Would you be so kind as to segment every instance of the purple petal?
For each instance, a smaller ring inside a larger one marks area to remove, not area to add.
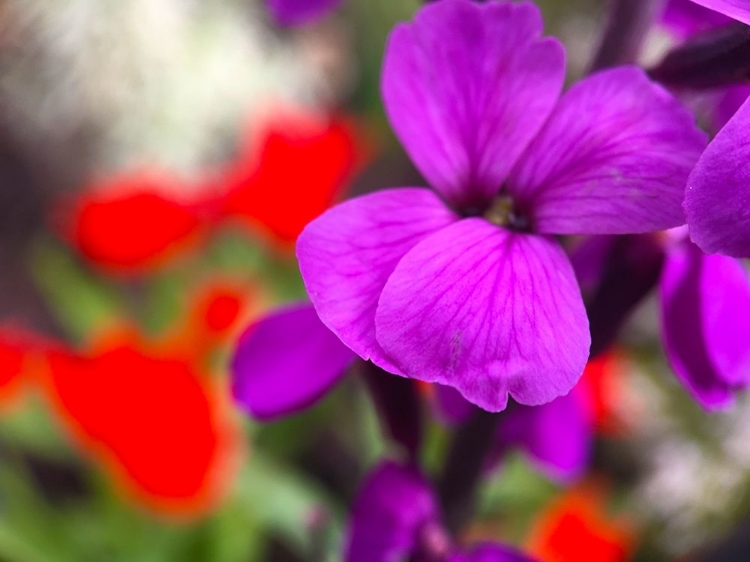
[[[535,232],[552,234],[622,234],[655,231],[684,224],[682,204],[687,177],[705,145],[705,136],[696,128],[693,116],[665,90],[650,81],[640,68],[621,67],[592,75],[571,88],[562,98],[549,120],[512,173],[507,183],[509,192],[516,197],[518,206],[529,214]]]
[[[732,21],[730,19],[714,11],[702,7],[698,5],[691,0],[669,0],[665,9],[662,19],[663,25],[679,38],[686,38],[698,33],[720,27]]]
[[[585,403],[579,393],[574,390],[567,395],[560,397],[545,405],[534,407],[516,405],[503,414],[498,429],[498,444],[500,453],[516,447],[524,451],[532,463],[553,480],[566,482],[576,478],[582,474],[587,466],[593,440],[593,425]]]
[[[416,188],[403,188],[382,191],[350,200],[331,209],[309,224],[298,238],[297,253],[301,273],[309,295],[322,321],[349,347],[364,359],[372,359],[374,363],[390,372],[399,373],[397,369],[383,352],[375,338],[375,312],[382,289],[401,258],[421,240],[458,219],[432,191]]]
[[[750,100],[748,100],[709,144],[689,177],[684,204],[691,240],[707,253],[719,253],[736,257],[750,257],[750,160]]]
[[[314,403],[339,381],[355,358],[354,354],[332,333],[319,320],[312,306],[304,304],[278,311],[248,327],[239,340],[231,363],[233,396],[240,406],[257,419],[270,420],[294,413]]]
[[[338,6],[342,0],[267,0],[267,5],[270,12],[276,23],[282,26],[295,26],[310,23],[324,16]]]
[[[715,11],[750,26],[750,2],[747,0],[692,0],[697,4]]]
[[[710,358],[721,378],[732,385],[745,386],[750,382],[750,280],[747,272],[741,263],[734,259],[718,255],[705,255],[696,248],[694,252],[699,252],[703,263],[701,285],[700,289],[702,293],[701,305],[706,346]]]
[[[512,548],[498,544],[484,543],[474,547],[470,553],[457,554],[449,558],[449,562],[533,562],[533,558],[527,556]]]
[[[677,377],[704,408],[714,410],[729,406],[733,401],[733,392],[737,386],[746,385],[750,376],[750,350],[747,345],[747,336],[750,332],[750,283],[741,265],[733,259],[717,255],[707,256],[692,244],[686,243],[674,247],[668,254],[661,281],[662,336],[666,353]]]
[[[542,20],[538,9],[530,3],[519,4],[495,2],[481,4],[467,0],[442,0],[420,9],[413,23],[398,25],[391,34],[386,50],[382,81],[382,94],[391,125],[411,158],[427,180],[455,207],[481,206],[496,194],[512,166],[545,121],[559,96],[564,76],[564,49],[554,38],[540,39]]]
[[[506,407],[508,393],[521,403],[535,405],[545,403],[569,391],[583,372],[588,355],[590,340],[587,320],[580,292],[571,266],[561,247],[552,238],[508,232],[476,217],[452,224],[416,245],[400,262],[383,289],[376,315],[377,337],[386,352],[405,375],[416,379],[453,386],[468,400],[489,411],[499,411]]]
[[[719,131],[724,127],[750,96],[750,85],[742,84],[725,88],[720,92],[716,101],[711,123],[714,130]]]
[[[420,531],[426,526],[439,520],[439,509],[429,484],[416,470],[400,466],[387,461],[374,470],[369,476],[359,492],[354,504],[346,547],[345,562],[385,562],[408,559],[417,546]]]

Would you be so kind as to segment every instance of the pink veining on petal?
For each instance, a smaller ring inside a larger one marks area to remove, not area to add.
[[[535,232],[551,234],[621,234],[649,232],[685,224],[681,206],[687,178],[705,145],[705,135],[696,127],[694,117],[669,93],[649,80],[641,69],[634,67],[621,67],[600,72],[581,81],[565,93],[546,125],[530,146],[508,179],[508,191],[515,197],[520,208],[530,215]]]
[[[585,310],[572,268],[561,247],[551,238],[507,232],[481,219],[463,219],[418,243],[400,262],[384,287],[376,313],[377,340],[405,376],[452,386],[472,402],[487,410],[500,411],[506,407],[508,394],[521,403],[535,405],[546,403],[570,390],[583,372],[588,356],[590,338]]]
[[[370,359],[384,369],[399,374],[399,370],[383,352],[375,337],[375,311],[384,285],[400,260],[409,250],[426,237],[458,219],[432,191],[418,188],[401,188],[383,191],[350,200],[331,209],[308,225],[298,239],[297,254],[301,273],[311,300],[324,324],[363,359]]]
[[[538,9],[530,3],[490,2],[483,4],[461,0],[442,0],[421,8],[412,23],[398,25],[390,36],[386,50],[382,79],[382,91],[385,109],[394,130],[414,162],[431,185],[454,207],[483,206],[496,194],[510,169],[547,118],[559,95],[564,77],[564,49],[554,38],[540,39],[542,20]]]

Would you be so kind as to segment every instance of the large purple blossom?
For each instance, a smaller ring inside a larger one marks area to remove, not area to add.
[[[398,25],[389,39],[384,63],[382,89],[386,112],[399,139],[433,189],[413,187],[387,190],[344,202],[312,222],[298,239],[297,252],[307,291],[322,321],[352,350],[392,373],[455,387],[472,402],[492,412],[504,409],[509,395],[522,404],[541,405],[567,393],[579,378],[587,360],[590,341],[587,318],[570,262],[554,235],[641,233],[683,224],[681,205],[687,176],[705,143],[688,111],[635,67],[616,68],[585,78],[558,99],[564,76],[564,49],[555,38],[541,38],[542,22],[538,9],[529,3],[475,3],[468,0],[443,0],[420,9],[413,23]]]
[[[393,462],[384,462],[373,470],[364,483],[355,501],[350,522],[344,561],[349,562],[386,562],[398,560],[444,560],[448,562],[530,562],[530,558],[506,546],[487,543],[481,544],[468,551],[462,551],[455,547],[443,527],[439,506],[431,486],[416,468],[400,465]]]

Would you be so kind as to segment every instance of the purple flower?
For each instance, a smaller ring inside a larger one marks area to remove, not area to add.
[[[241,408],[256,419],[268,422],[299,412],[314,404],[329,392],[352,367],[356,357],[319,319],[311,304],[297,304],[274,312],[250,325],[238,340],[231,364],[233,397]],[[365,379],[387,433],[413,457],[418,453],[421,444],[422,432],[419,398],[413,381],[387,375],[373,365],[361,362],[357,370]]]
[[[286,26],[293,26],[304,25],[322,17],[339,5],[342,0],[268,0],[267,6],[274,19],[279,25]]]
[[[709,144],[689,177],[684,205],[691,240],[707,253],[718,253],[741,258],[750,258],[750,160],[750,101],[746,101]]]
[[[567,393],[579,378],[587,361],[590,341],[587,318],[570,262],[553,235],[646,232],[680,225],[684,220],[681,205],[687,176],[705,143],[688,111],[635,67],[616,68],[585,78],[558,99],[564,76],[564,49],[555,38],[540,38],[543,20],[533,4],[444,0],[422,7],[413,23],[398,25],[389,39],[384,64],[382,89],[386,112],[399,139],[433,189],[413,187],[386,190],[344,202],[310,223],[298,240],[297,252],[305,285],[321,320],[352,350],[392,373],[455,387],[470,401],[492,412],[505,408],[509,394],[520,403],[537,406]]]
[[[575,387],[570,393],[542,406],[526,406],[515,404],[502,413],[498,424],[496,442],[490,453],[488,465],[492,468],[501,462],[507,453],[514,449],[521,450],[532,465],[550,479],[561,482],[571,481],[582,475],[588,465],[594,434],[593,420],[584,396]],[[437,390],[439,405],[445,419],[452,423],[465,421],[475,408],[450,387],[440,386]]]
[[[662,22],[667,29],[679,38],[686,38],[698,33],[716,28],[731,22],[731,19],[715,11],[700,6],[691,0],[669,0],[664,11]]]
[[[696,4],[712,10],[750,26],[750,3],[746,0],[691,0]]]
[[[665,351],[677,377],[697,401],[707,410],[716,410],[732,404],[734,391],[750,384],[750,347],[747,340],[750,329],[750,279],[740,263],[732,258],[718,255],[706,255],[686,239],[680,239],[668,251],[660,283],[662,335]]]
[[[298,411],[314,403],[338,382],[355,360],[355,355],[347,348],[320,321],[312,306],[308,304],[297,304],[274,313],[249,326],[239,339],[232,362],[232,388],[234,399],[256,419],[270,421]]]
[[[416,468],[403,466],[392,462],[384,462],[370,473],[358,494],[352,511],[344,559],[347,562],[387,562],[399,560],[446,560],[450,562],[530,562],[529,558],[508,547],[494,544],[477,545],[471,552],[460,552],[454,545],[442,525],[440,510],[431,486]]]
[[[628,242],[642,247],[641,252],[652,255],[659,253],[663,258],[643,261],[640,267],[648,270],[658,267],[655,272],[648,271],[644,274],[650,278],[654,272],[659,286],[661,315],[661,335],[667,358],[678,379],[697,402],[707,410],[716,410],[731,405],[735,391],[750,384],[750,348],[747,344],[747,336],[750,332],[750,279],[740,263],[732,258],[719,255],[707,255],[687,239],[685,229],[676,229],[664,237],[642,237]],[[597,237],[586,241],[577,248],[575,263],[582,283],[593,285],[593,276],[598,275],[601,282],[612,275],[606,270],[614,266],[618,271],[621,267],[610,258],[617,253],[620,237]],[[611,299],[602,298],[599,305],[619,307],[614,294]],[[619,275],[631,279],[637,278],[638,272],[621,271]],[[598,314],[605,317],[620,316],[604,312]],[[631,263],[629,269],[638,269],[638,263]]]

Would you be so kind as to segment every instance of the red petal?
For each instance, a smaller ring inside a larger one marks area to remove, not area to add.
[[[610,519],[604,511],[605,491],[596,485],[585,485],[576,489],[570,490],[552,502],[540,516],[532,532],[529,549],[541,562],[626,562],[634,552],[635,540],[633,530],[627,521]]]
[[[188,363],[174,359],[154,357],[124,345],[91,358],[82,358],[58,353],[50,359],[53,396],[78,439],[106,461],[128,490],[148,505],[159,510],[187,514],[200,512],[211,506],[219,497],[233,463],[236,441],[233,429],[223,417],[223,410],[217,397],[193,371]]]
[[[229,189],[224,208],[226,215],[244,218],[267,231],[284,244],[294,242],[305,225],[329,207],[339,198],[363,157],[351,124],[341,119],[324,122],[312,116],[285,114],[269,124],[260,143],[242,154],[240,159],[225,177]]]
[[[192,240],[201,223],[193,207],[164,195],[170,191],[179,191],[179,186],[172,186],[173,180],[141,173],[113,179],[108,186],[91,190],[77,201],[69,228],[71,240],[85,256],[99,265],[111,269],[128,271],[154,266],[175,254]]]

